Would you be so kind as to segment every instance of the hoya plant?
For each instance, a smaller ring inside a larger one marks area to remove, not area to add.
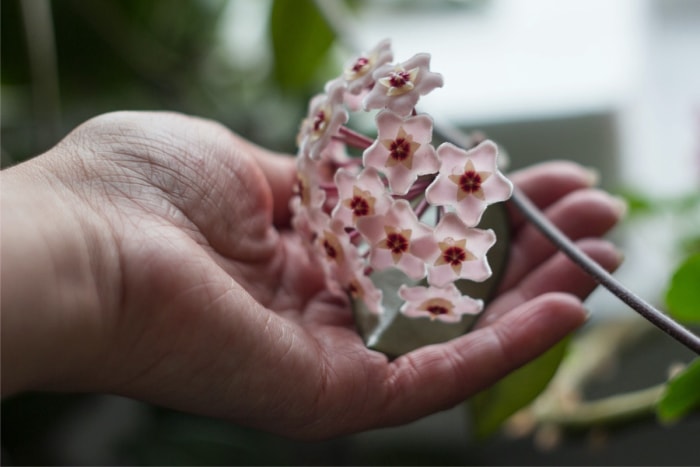
[[[340,76],[327,82],[323,92],[312,98],[298,135],[298,179],[296,195],[292,201],[293,225],[305,240],[309,256],[324,271],[328,288],[348,295],[353,306],[357,328],[367,346],[393,357],[425,345],[447,340],[469,331],[493,294],[508,258],[509,228],[502,202],[509,200],[563,252],[631,308],[695,353],[700,353],[700,338],[677,322],[695,323],[698,318],[693,275],[687,272],[698,260],[679,270],[669,296],[670,317],[635,295],[577,248],[506,178],[498,144],[482,138],[459,137],[460,146],[440,138],[432,117],[420,110],[420,98],[444,86],[443,77],[430,69],[430,55],[421,52],[403,61],[395,61],[389,39],[347,61]],[[567,350],[567,340],[470,401],[478,435],[489,435],[513,414],[536,398],[554,375]],[[700,407],[697,377],[700,373],[696,362],[651,394],[650,407],[656,406],[661,420],[675,419]],[[680,300],[685,314],[674,312]],[[357,131],[369,122],[369,131]]]
[[[488,206],[510,199],[514,186],[499,169],[497,144],[487,140],[465,149],[448,142],[433,144],[433,119],[416,108],[421,97],[444,85],[442,76],[430,70],[430,56],[422,52],[402,62],[394,63],[389,39],[347,62],[341,76],[326,83],[325,92],[313,98],[299,134],[297,195],[292,202],[293,225],[306,241],[310,257],[324,272],[329,289],[346,292],[353,301],[357,324],[368,346],[394,356],[425,344],[442,341],[468,331],[483,308],[489,293],[469,286],[486,281],[493,273],[487,254],[499,239],[494,226],[505,236],[503,216],[481,223]],[[376,130],[370,138],[351,128],[350,116],[369,114]],[[500,270],[505,258],[505,248],[494,258]],[[350,157],[348,148],[358,151],[360,156]]]

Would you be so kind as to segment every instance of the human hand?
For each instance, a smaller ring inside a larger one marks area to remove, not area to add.
[[[323,277],[306,258],[301,241],[288,227],[288,202],[295,179],[293,159],[269,153],[235,136],[217,124],[176,114],[120,113],[101,116],[82,125],[49,153],[2,173],[4,223],[3,242],[3,308],[3,393],[27,389],[57,389],[116,393],[179,409],[222,418],[295,438],[316,439],[367,429],[404,423],[457,404],[549,348],[586,319],[580,301],[595,285],[514,212],[511,260],[498,297],[489,306],[476,331],[444,344],[425,347],[391,361],[381,354],[367,349],[354,329],[348,301],[325,291]],[[590,173],[572,163],[549,163],[513,174],[511,178],[567,234],[607,269],[615,268],[621,259],[610,243],[598,238],[616,223],[622,211],[614,198],[590,188]],[[37,179],[41,181],[22,200],[15,195]],[[10,266],[31,263],[5,281]]]

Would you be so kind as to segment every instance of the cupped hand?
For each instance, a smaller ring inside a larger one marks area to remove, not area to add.
[[[581,301],[595,285],[514,211],[511,259],[498,297],[491,303],[478,329],[451,342],[422,348],[394,360],[367,349],[354,329],[347,299],[325,292],[322,274],[309,262],[299,238],[289,228],[288,203],[295,179],[293,158],[273,154],[249,143],[215,123],[176,114],[124,113],[103,115],[82,125],[50,152],[29,162],[19,171],[53,172],[50,194],[66,200],[85,245],[85,271],[80,282],[91,291],[77,343],[83,356],[76,368],[41,383],[46,387],[116,393],[183,410],[213,416],[296,438],[316,439],[372,428],[400,424],[454,406],[548,349],[586,319]],[[511,175],[512,180],[567,234],[606,269],[614,269],[621,259],[615,249],[601,238],[621,216],[619,201],[591,187],[591,173],[572,163],[543,164]]]

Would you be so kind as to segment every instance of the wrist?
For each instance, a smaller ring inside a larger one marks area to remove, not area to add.
[[[85,233],[85,223],[81,221],[79,198],[50,175],[50,171],[43,170],[42,163],[35,160],[2,172],[2,179],[2,366],[2,396],[25,390],[55,389],[62,390],[81,389],[79,381],[90,367],[99,347],[100,311],[98,290],[93,279],[94,258],[92,254],[93,246]]]

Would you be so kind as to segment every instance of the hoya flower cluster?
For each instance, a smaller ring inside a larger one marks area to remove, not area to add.
[[[483,281],[492,274],[485,255],[496,241],[494,231],[476,228],[487,205],[509,199],[513,186],[497,167],[497,146],[489,140],[467,150],[448,143],[433,147],[433,119],[415,110],[420,97],[443,85],[442,75],[430,71],[430,55],[418,54],[404,62],[394,63],[389,41],[385,39],[369,52],[349,62],[340,77],[327,83],[324,93],[313,98],[299,134],[298,175],[297,195],[292,201],[293,225],[306,241],[311,255],[324,270],[330,287],[344,290],[373,313],[380,314],[384,311],[382,291],[372,280],[372,273],[395,268],[411,279],[399,288],[398,295],[403,301],[400,311],[408,317],[426,317],[447,322],[458,322],[463,314],[477,314],[483,306],[482,301],[463,295],[454,283],[461,280]],[[351,113],[373,112],[378,135],[373,140],[346,127]],[[349,146],[362,150],[362,157],[350,157],[346,151]]]

